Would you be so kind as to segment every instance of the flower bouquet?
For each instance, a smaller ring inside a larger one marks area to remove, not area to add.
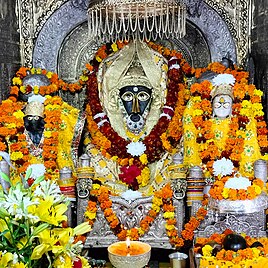
[[[0,267],[28,268],[41,267],[55,267],[59,268],[70,267],[90,267],[86,259],[78,254],[82,251],[82,234],[91,231],[90,225],[86,222],[74,228],[65,227],[67,218],[65,214],[68,204],[66,198],[62,195],[59,187],[54,181],[48,180],[44,180],[44,176],[40,176],[31,182],[31,174],[39,174],[39,172],[30,168],[26,171],[26,176],[14,185],[5,173],[0,173],[1,177],[10,184],[10,189],[0,189],[0,229],[1,233],[0,242]]]
[[[222,268],[227,267],[231,268],[260,267],[267,267],[268,263],[268,237],[257,238],[253,238],[242,234],[235,234],[231,229],[226,229],[224,233],[220,234],[216,233],[212,235],[208,238],[197,238],[194,248],[196,259],[199,259],[199,268],[221,267]]]

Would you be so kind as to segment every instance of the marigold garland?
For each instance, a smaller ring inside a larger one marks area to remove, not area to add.
[[[12,101],[17,101],[19,93],[20,92],[24,94],[28,94],[28,93],[32,92],[35,94],[39,94],[43,96],[48,95],[54,94],[60,90],[65,91],[69,91],[73,93],[81,91],[82,87],[81,87],[80,83],[67,83],[60,79],[56,73],[51,72],[44,69],[37,68],[21,67],[16,73],[16,75],[12,80],[13,85],[11,86],[9,99],[14,100]],[[28,71],[31,74],[42,74],[44,75],[50,80],[51,84],[47,86],[34,86],[33,88],[29,85],[23,85],[23,79],[28,75]]]
[[[168,76],[169,81],[167,87],[168,91],[165,106],[169,106],[175,113],[170,118],[162,116],[152,130],[142,141],[146,148],[144,154],[139,157],[130,155],[127,151],[127,146],[131,141],[126,140],[117,134],[108,121],[98,128],[98,119],[94,119],[95,115],[104,112],[99,98],[97,79],[97,75],[99,63],[110,54],[124,46],[124,43],[117,42],[111,45],[105,45],[100,48],[91,64],[87,64],[87,69],[80,78],[80,82],[82,85],[86,84],[87,92],[87,104],[86,108],[87,114],[87,128],[91,136],[91,142],[100,150],[104,157],[117,161],[122,168],[121,180],[134,189],[147,185],[149,177],[146,179],[138,179],[144,172],[146,165],[154,162],[160,159],[164,151],[172,151],[178,143],[182,135],[182,116],[184,109],[187,95],[185,85],[183,78],[183,73],[189,75],[191,68],[179,52],[171,51],[158,45],[148,44],[154,49],[161,53],[169,59],[172,57],[176,57],[182,67],[181,69],[169,69]],[[129,170],[134,168],[138,171],[135,174],[130,176]]]
[[[181,238],[176,227],[175,210],[172,199],[173,195],[173,191],[170,184],[165,185],[162,189],[154,193],[152,201],[152,207],[140,222],[140,226],[134,228],[128,229],[122,225],[112,208],[112,202],[109,196],[111,194],[108,188],[97,183],[93,183],[93,186],[90,195],[91,200],[89,200],[87,208],[84,214],[87,221],[93,226],[97,211],[97,203],[98,203],[103,212],[105,217],[109,224],[111,229],[118,238],[120,240],[124,240],[128,237],[132,240],[137,240],[149,231],[151,225],[162,209],[163,213],[163,216],[166,221],[165,228],[171,244],[173,246],[177,249],[182,248],[186,240],[191,241],[194,237],[194,232],[198,227],[200,223],[205,217],[207,213],[206,205],[208,200],[204,198],[203,205],[197,212],[195,217],[191,217],[188,223],[185,224],[184,228],[181,232]]]

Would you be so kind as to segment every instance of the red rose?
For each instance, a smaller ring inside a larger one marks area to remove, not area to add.
[[[134,165],[130,166],[124,166],[120,168],[120,169],[122,173],[120,174],[119,175],[120,180],[121,180],[127,184],[131,185],[132,184],[134,183],[137,176],[141,175],[141,169]]]

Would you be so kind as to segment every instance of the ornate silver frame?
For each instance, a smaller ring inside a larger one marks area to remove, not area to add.
[[[87,14],[86,9],[88,0],[52,0],[48,1],[40,0],[18,0],[18,10],[21,38],[21,51],[22,65],[31,65],[53,71],[58,71],[58,61],[60,52],[65,39],[69,34],[87,20]],[[243,0],[228,0],[224,1],[216,0],[185,0],[188,10],[188,21],[197,27],[206,39],[210,54],[210,61],[219,61],[223,56],[227,56],[239,64],[244,64],[249,47],[249,33],[251,25],[251,1]]]

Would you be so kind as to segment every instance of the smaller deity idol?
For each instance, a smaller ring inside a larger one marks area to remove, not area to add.
[[[249,177],[254,175],[254,162],[259,159],[263,158],[258,141],[258,137],[256,116],[263,112],[258,109],[262,108],[261,104],[253,104],[251,99],[241,101],[238,95],[242,93],[236,89],[240,86],[239,90],[250,90],[250,93],[243,92],[244,95],[256,96],[253,100],[260,99],[257,95],[261,93],[252,85],[248,85],[242,80],[237,82],[232,74],[220,74],[209,81],[203,81],[199,84],[194,84],[191,89],[193,95],[188,104],[184,114],[184,161],[187,166],[196,165],[202,166],[206,177],[212,177],[212,168],[214,161],[218,160],[224,157],[231,160],[239,172],[244,176]],[[258,110],[254,111],[255,106]]]
[[[3,101],[1,105],[1,113],[2,123],[0,126],[1,150],[9,153],[12,165],[16,168],[11,170],[11,179],[19,179],[18,175],[24,173],[31,164],[43,164],[46,170],[45,175],[47,179],[58,179],[60,174],[59,170],[65,167],[70,168],[74,173],[76,164],[78,160],[78,148],[84,121],[84,117],[79,110],[66,103],[58,96],[54,96],[60,84],[64,84],[64,82],[58,80],[56,75],[48,72],[47,75],[41,73],[33,73],[25,72],[25,68],[21,68],[18,72],[18,77],[14,78],[12,82],[21,87],[12,86],[9,99]],[[48,79],[53,75],[53,80]]]

